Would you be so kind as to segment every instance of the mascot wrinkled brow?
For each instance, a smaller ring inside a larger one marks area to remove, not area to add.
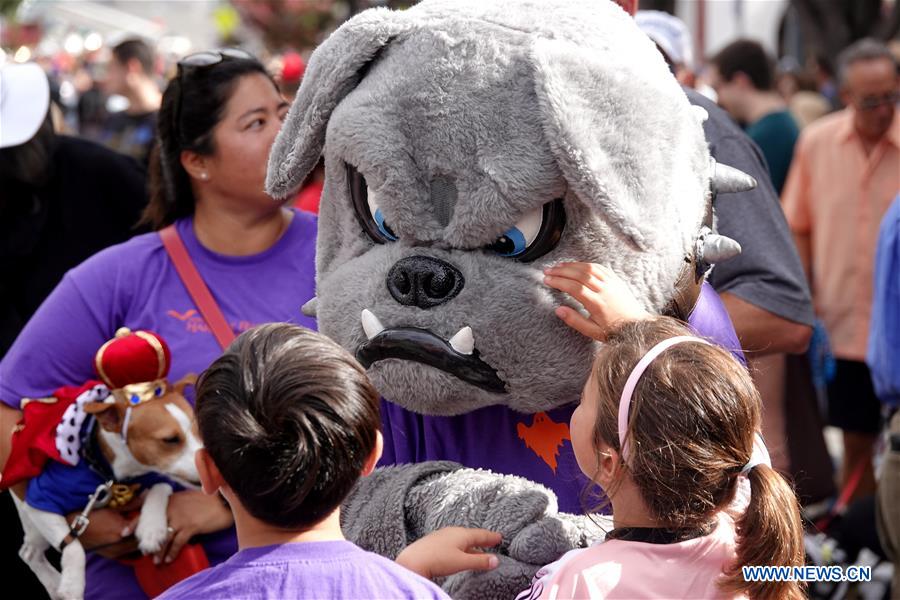
[[[372,511],[378,498],[406,512],[393,521],[349,507],[343,516],[350,534],[390,557],[413,537],[450,522],[493,528],[505,533],[504,551],[521,563],[537,563],[584,540],[585,531],[555,509],[579,513],[586,480],[578,473],[567,425],[589,371],[595,343],[565,326],[553,312],[562,303],[576,303],[542,284],[543,268],[565,261],[599,262],[622,276],[645,309],[686,319],[701,333],[738,347],[726,313],[704,278],[712,263],[739,252],[736,242],[715,234],[712,203],[717,193],[752,188],[752,179],[710,159],[701,125],[704,115],[691,106],[657,50],[622,9],[608,0],[427,0],[404,12],[370,9],[348,21],[317,49],[270,158],[267,189],[274,198],[291,197],[323,154],[327,174],[320,210],[317,255],[317,299],[303,309],[317,315],[320,329],[356,355],[385,399],[385,464],[418,464],[418,469],[387,468],[364,485],[382,485],[366,497]],[[367,538],[375,520],[400,528],[389,542]]]

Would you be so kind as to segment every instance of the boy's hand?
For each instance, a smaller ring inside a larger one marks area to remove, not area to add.
[[[497,567],[500,561],[496,555],[482,552],[480,548],[494,547],[501,542],[501,534],[487,530],[459,527],[445,527],[429,534],[406,547],[396,559],[397,563],[429,579],[451,575],[463,571],[470,570],[487,571]]]
[[[599,264],[575,262],[563,263],[544,270],[544,283],[551,287],[568,294],[584,306],[589,314],[588,319],[574,309],[564,306],[558,307],[555,312],[567,325],[586,336],[599,341],[605,340],[609,328],[620,321],[645,319],[651,316],[637,301],[624,281],[610,269]]]
[[[171,531],[170,541],[156,554],[154,559],[157,563],[173,561],[187,542],[195,535],[216,532],[231,526],[234,522],[230,509],[224,506],[217,495],[208,495],[198,490],[185,490],[171,494],[169,498],[167,509],[168,524]]]

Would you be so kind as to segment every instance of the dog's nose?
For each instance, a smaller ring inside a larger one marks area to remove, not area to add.
[[[426,309],[441,305],[456,296],[464,286],[463,274],[454,266],[442,260],[431,257],[417,255],[402,259],[392,267],[387,276],[387,286],[390,293],[400,304]]]

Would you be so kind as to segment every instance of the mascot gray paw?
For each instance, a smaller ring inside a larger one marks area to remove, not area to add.
[[[611,518],[607,517],[596,517],[592,519],[586,516],[560,513],[545,516],[522,529],[508,541],[507,551],[499,556],[500,564],[495,570],[483,572],[465,571],[446,578],[440,585],[453,598],[469,600],[482,600],[501,598],[515,598],[517,594],[529,587],[536,572],[543,566],[556,560],[569,551],[603,539],[606,531],[612,528]]]
[[[611,517],[600,515],[589,516],[558,513],[544,517],[522,529],[511,541],[508,551],[508,555],[519,561],[536,564],[540,567],[556,560],[565,553],[572,549],[585,547],[597,541],[603,540],[607,531],[613,529]]]
[[[466,571],[446,578],[442,583],[443,590],[454,599],[477,600],[512,599],[523,590],[528,588],[533,576],[542,565],[525,563],[516,560],[510,557],[501,555],[499,566],[494,570],[483,572]]]
[[[365,549],[393,558],[409,543],[443,527],[457,526],[487,529],[501,533],[503,540],[499,548],[500,566],[486,573],[464,572],[451,576],[440,582],[446,591],[456,599],[510,598],[529,585],[532,577],[540,567],[557,559],[568,550],[585,546],[602,537],[611,524],[598,519],[599,525],[587,517],[557,513],[556,496],[546,488],[520,477],[495,474],[485,470],[466,469],[453,462],[437,461],[383,468],[362,479],[341,508],[342,526],[348,538]]]

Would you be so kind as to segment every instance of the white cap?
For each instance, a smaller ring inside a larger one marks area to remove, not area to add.
[[[640,29],[657,44],[673,63],[683,65],[689,69],[694,69],[694,58],[690,31],[682,20],[670,14],[661,11],[643,10],[636,13],[635,20]]]
[[[49,106],[50,92],[47,78],[41,67],[33,63],[18,64],[14,63],[6,63],[0,67],[0,149],[19,145],[31,139],[36,133],[46,117]]]

